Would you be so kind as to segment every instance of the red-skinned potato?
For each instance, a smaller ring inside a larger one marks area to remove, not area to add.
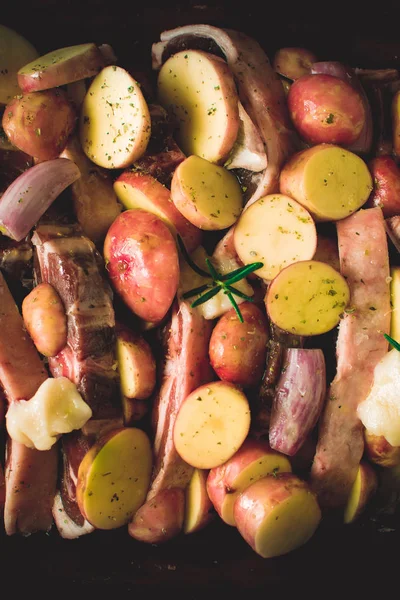
[[[97,75],[100,70],[105,64],[105,60],[102,53],[94,43],[88,43],[62,48],[51,52],[36,59],[20,68],[18,72],[18,83],[24,93],[29,92],[34,92],[57,87]]]
[[[48,357],[56,356],[65,346],[67,342],[67,319],[64,306],[56,290],[49,283],[41,283],[32,290],[24,299],[22,305],[22,314],[25,326],[36,347],[41,354]]]
[[[221,466],[211,469],[207,479],[207,489],[208,495],[215,509],[223,521],[229,525],[234,526],[234,504],[241,493],[250,485],[259,479],[271,473],[286,472],[291,472],[291,465],[287,457],[271,449],[267,441],[248,438],[234,456]]]
[[[180,533],[183,526],[185,510],[185,490],[178,488],[169,488],[161,491],[137,510],[128,528],[129,534],[138,541],[155,544],[166,542]]]
[[[362,461],[357,472],[356,479],[352,487],[344,512],[344,521],[346,524],[350,524],[359,518],[366,508],[371,498],[376,492],[378,484],[378,480],[376,472],[370,464],[364,461]]]
[[[131,310],[143,320],[154,322],[160,322],[169,310],[177,290],[179,281],[179,263],[176,243],[168,228],[161,219],[150,213],[143,210],[127,210],[117,217],[107,233],[104,245],[104,256],[110,281],[116,291]]]
[[[376,157],[369,162],[369,167],[373,179],[374,187],[373,191],[368,201],[368,206],[377,206],[381,207],[385,218],[395,216],[400,214],[400,169],[394,160],[390,155]]]
[[[201,469],[194,469],[190,482],[186,488],[185,511],[183,530],[185,534],[193,533],[202,529],[212,521],[216,514],[214,510],[213,505],[207,493],[207,478],[209,471]]]
[[[270,558],[286,554],[305,544],[315,532],[321,520],[321,512],[316,497],[307,484],[292,473],[284,473],[276,475],[268,475],[249,486],[237,499],[234,506],[234,518],[239,532],[256,553],[265,558]]]
[[[149,397],[153,391],[156,383],[156,363],[151,349],[148,343],[142,337],[131,330],[119,324],[117,328],[116,345],[116,354],[120,379],[121,394],[127,398],[134,398],[139,400],[143,400]]]
[[[315,55],[310,50],[299,47],[285,47],[278,50],[275,55],[273,61],[273,67],[276,72],[291,80],[297,80],[302,76],[310,73],[312,65],[317,59]]]
[[[262,311],[255,305],[249,302],[240,304],[240,309],[244,322],[240,322],[238,316],[233,308],[226,313],[220,318],[211,335],[209,351],[211,365],[218,376],[222,380],[247,387],[255,385],[260,381],[265,367],[266,351],[266,346],[268,339],[268,327],[266,318]]]
[[[64,92],[58,89],[26,94],[15,97],[7,106],[3,114],[2,125],[5,132],[12,143],[22,151],[40,160],[49,160],[58,157],[65,147],[68,139],[74,129],[76,121],[75,111]]]
[[[366,455],[371,462],[387,468],[394,467],[400,464],[400,446],[392,446],[383,435],[378,436],[370,433],[365,429],[364,435]]]
[[[182,238],[188,251],[191,252],[200,245],[202,235],[201,231],[186,219],[175,206],[171,199],[171,192],[155,178],[147,173],[133,170],[127,170],[118,177],[114,184],[114,190],[118,198],[126,209],[142,209],[151,212],[164,221],[170,230],[174,235],[179,234]]]
[[[355,142],[360,135],[366,119],[366,111],[360,94],[352,88],[350,84],[330,75],[319,74],[315,75],[304,75],[294,82],[289,91],[288,98],[288,107],[293,124],[300,135],[305,141],[311,144],[329,143],[347,146]]]

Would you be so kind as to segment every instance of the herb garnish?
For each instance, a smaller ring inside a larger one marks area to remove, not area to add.
[[[400,351],[400,343],[395,340],[387,334],[384,334],[385,339],[387,340],[392,347],[399,351]]]
[[[212,279],[212,283],[195,288],[183,294],[182,298],[187,299],[199,294],[205,293],[192,303],[190,307],[194,308],[204,303],[216,295],[221,291],[227,295],[241,323],[245,322],[244,321],[236,301],[233,296],[234,295],[252,303],[253,299],[231,285],[241,280],[251,273],[261,268],[264,264],[260,262],[252,263],[239,268],[224,275],[220,274],[215,268],[208,256],[205,260],[209,272],[207,272],[196,265],[190,257],[180,236],[178,234],[177,238],[180,249],[188,265],[199,275]]]

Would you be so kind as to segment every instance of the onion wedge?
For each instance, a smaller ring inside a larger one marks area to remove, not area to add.
[[[29,232],[52,203],[61,193],[67,187],[77,180],[80,176],[80,171],[74,162],[63,158],[58,158],[40,163],[32,167],[20,175],[6,190],[0,200],[0,232],[17,241],[21,241]]]
[[[272,448],[286,455],[293,456],[300,448],[316,424],[321,412],[324,403],[326,392],[326,374],[324,354],[321,349],[311,349],[291,348],[287,350],[282,373],[276,388],[276,392],[273,402],[269,434],[269,441]]]

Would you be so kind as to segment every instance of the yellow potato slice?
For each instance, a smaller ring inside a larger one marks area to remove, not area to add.
[[[378,482],[377,475],[372,466],[366,462],[362,461],[358,469],[357,475],[352,487],[347,503],[344,510],[344,523],[347,524],[354,522],[365,510],[371,498],[376,491]]]
[[[80,510],[87,520],[95,527],[99,529],[112,529],[117,528],[129,522],[133,515],[144,502],[149,488],[152,465],[152,451],[148,437],[142,430],[134,428],[126,428],[109,432],[99,439],[85,456],[80,465],[78,473],[77,498]]]
[[[240,259],[245,264],[261,261],[265,265],[254,273],[266,280],[271,280],[283,269],[294,262],[312,259],[316,250],[317,240],[317,235],[314,222],[307,210],[297,202],[282,194],[272,194],[259,199],[243,212],[235,227],[234,234],[234,242],[236,251]]]
[[[209,469],[220,465],[227,461],[240,447],[248,435],[250,424],[250,408],[247,398],[239,388],[227,383],[219,381],[199,387],[187,397],[180,409],[176,419],[174,431],[174,444],[178,453],[189,465],[201,469]]]
[[[391,316],[390,334],[393,339],[400,342],[400,267],[396,266],[391,268],[391,276],[392,278],[390,286],[391,302],[392,311]]]
[[[7,104],[17,95],[21,93],[17,78],[17,73],[19,69],[29,62],[35,59],[38,55],[37,51],[26,39],[10,28],[0,25],[0,104]]]
[[[236,177],[223,167],[214,164],[198,156],[192,155],[183,161],[177,168],[174,173],[171,185],[171,197],[177,209],[194,225],[204,230],[218,230],[225,229],[234,224],[239,217],[243,208],[242,189]]]
[[[296,154],[287,162],[281,173],[280,180],[280,191],[296,200],[310,211],[313,217],[321,221],[335,221],[345,218],[360,208],[368,199],[373,188],[371,175],[365,162],[355,154],[338,146],[327,144],[320,144]]]
[[[175,54],[167,60],[161,68],[158,77],[158,100],[175,119],[178,126],[177,135],[178,144],[186,155],[197,155],[212,162],[221,162],[226,159],[236,140],[239,128],[238,96],[232,74],[226,62],[217,56],[198,50],[186,50]]]
[[[94,79],[86,95],[82,106],[80,124],[80,138],[83,149],[87,156],[96,164],[105,168],[122,168],[128,166],[144,154],[150,137],[151,129],[151,122],[148,107],[139,86],[129,73],[120,67],[110,66],[103,69]]]
[[[349,301],[350,295],[348,286],[341,274],[328,264],[312,260],[299,262],[291,265],[282,271],[272,282],[269,287],[266,298],[266,307],[270,318],[277,326],[286,331],[299,335],[308,336],[321,334],[331,330],[338,324],[339,320]]]

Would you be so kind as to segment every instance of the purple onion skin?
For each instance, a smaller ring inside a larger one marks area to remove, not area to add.
[[[0,232],[15,240],[20,241],[27,236],[30,231],[56,198],[70,185],[80,177],[80,171],[73,161],[63,158],[58,158],[42,162],[26,170],[6,189],[0,200]]]
[[[350,84],[361,96],[364,106],[366,114],[365,122],[359,137],[354,143],[345,148],[355,153],[365,154],[369,154],[371,150],[373,139],[373,122],[371,108],[367,96],[359,79],[352,68],[337,61],[320,61],[312,64],[311,74],[327,74],[338,78]]]
[[[295,455],[302,445],[309,434],[315,426],[322,410],[326,393],[326,370],[324,354],[321,349],[311,349],[291,348],[286,351],[282,372],[276,388],[272,409],[269,433],[269,441],[271,448],[289,456]]]

